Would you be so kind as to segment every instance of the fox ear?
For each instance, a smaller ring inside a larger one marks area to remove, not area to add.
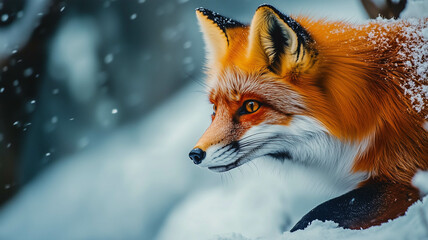
[[[208,56],[208,59],[217,59],[225,55],[230,41],[228,33],[228,29],[236,27],[241,27],[245,26],[245,25],[229,18],[219,15],[219,14],[204,8],[197,8],[196,11],[197,18],[204,36],[205,43]]]
[[[270,70],[277,74],[281,74],[292,71],[302,72],[309,68],[315,60],[315,52],[312,48],[313,41],[307,31],[297,22],[293,19],[283,14],[273,7],[269,5],[261,5],[256,11],[251,23],[249,39],[249,54],[251,58],[258,58],[266,64],[267,64]]]

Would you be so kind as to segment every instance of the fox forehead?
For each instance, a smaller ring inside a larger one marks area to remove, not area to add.
[[[265,71],[262,71],[247,73],[235,67],[233,68],[227,68],[219,74],[210,77],[208,88],[209,96],[210,101],[215,104],[223,101],[227,103],[234,102],[240,102],[248,99],[257,100],[279,112],[286,114],[300,114],[304,113],[305,109],[303,98],[299,93],[293,90],[292,86]]]

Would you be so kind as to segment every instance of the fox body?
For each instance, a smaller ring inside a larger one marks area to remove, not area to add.
[[[227,171],[259,157],[266,157],[281,161],[290,161],[320,170],[351,191],[318,206],[305,216],[292,230],[303,229],[314,219],[337,221],[340,226],[358,229],[380,224],[403,214],[409,206],[420,198],[418,190],[412,187],[411,180],[416,171],[428,169],[427,97],[428,93],[428,19],[391,21],[387,20],[372,21],[362,25],[355,25],[344,22],[315,21],[306,17],[290,17],[267,5],[262,5],[257,10],[250,25],[246,25],[203,8],[196,11],[207,48],[207,82],[209,98],[214,107],[211,124],[188,156],[197,164],[218,172]],[[349,205],[350,198],[355,200],[355,204]]]

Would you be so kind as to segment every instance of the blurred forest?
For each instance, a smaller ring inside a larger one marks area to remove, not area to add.
[[[263,1],[243,0],[239,1],[139,0],[2,0],[0,6],[0,203],[4,202],[45,168],[59,159],[96,144],[98,139],[102,138],[118,127],[136,121],[155,108],[161,102],[188,82],[200,76],[204,57],[203,45],[194,14],[194,8],[202,6],[216,10],[245,22],[249,22],[251,14]],[[405,5],[405,1],[388,1],[383,5],[376,1],[361,0],[361,13],[365,7],[370,17],[375,17],[380,13],[388,17],[397,17]],[[286,1],[280,5],[310,4],[311,1],[294,2]]]
[[[65,1],[31,0],[0,1],[0,40],[3,48],[0,52],[0,157],[0,201],[3,202],[21,186],[30,180],[48,165],[60,158],[85,148],[89,145],[96,144],[96,140],[118,126],[131,122],[148,112],[185,82],[192,78],[196,70],[201,68],[202,54],[189,53],[194,44],[202,50],[201,43],[192,41],[198,33],[193,14],[194,7],[188,6],[187,1],[91,1],[81,0]]]

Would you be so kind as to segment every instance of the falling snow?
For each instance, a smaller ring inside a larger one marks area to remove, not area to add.
[[[25,69],[23,73],[24,77],[30,77],[33,73],[33,69],[32,68],[29,68]]]
[[[183,48],[185,49],[189,49],[192,45],[192,42],[191,41],[187,41],[183,44]]]
[[[300,215],[305,201],[321,201],[324,197],[299,195],[305,188],[302,182],[313,177],[291,173],[298,177],[288,181],[274,177],[270,168],[267,176],[245,177],[243,173],[232,180],[230,192],[224,185],[215,185],[217,178],[176,159],[186,158],[187,149],[203,130],[206,118],[204,100],[194,93],[199,89],[192,85],[192,89],[182,93],[159,108],[139,125],[134,125],[106,139],[98,139],[89,134],[79,132],[74,142],[71,136],[65,133],[66,144],[79,149],[92,145],[100,145],[93,150],[79,153],[59,162],[56,168],[48,169],[48,174],[36,179],[0,214],[0,239],[27,239],[18,237],[27,234],[45,239],[55,239],[55,233],[63,237],[65,232],[71,235],[70,239],[80,239],[84,236],[103,236],[107,232],[110,236],[90,239],[122,238],[132,239],[149,231],[160,231],[157,240],[173,239],[181,233],[195,234],[196,238],[183,239],[204,239],[201,235],[208,235],[209,239],[236,240],[263,239],[264,233],[279,231],[287,221],[295,221]],[[363,237],[367,239],[383,239],[387,236],[415,239],[425,233],[419,217],[426,216],[427,200],[426,196],[423,201],[416,203],[406,215],[382,226],[359,232],[341,229],[331,222],[314,222],[307,230],[278,236],[278,239],[314,239],[325,238],[338,239]],[[176,63],[187,75],[199,68],[199,39],[188,35],[184,30],[197,33],[197,29],[190,29],[190,22],[181,23],[169,21],[170,25],[154,27],[165,40],[178,51],[185,52],[178,57],[168,49],[158,54],[159,49],[141,51],[138,64],[142,72],[151,72],[151,63],[160,58]],[[420,44],[404,45],[401,53],[412,78],[402,86],[416,111],[424,111],[428,92],[426,78],[428,70],[426,48],[428,36],[428,26],[420,27],[409,19],[410,26],[405,32],[408,41],[421,40]],[[84,42],[91,47],[80,51],[72,43],[80,42],[81,38],[68,38],[62,49],[69,49],[78,56],[86,52],[93,53],[75,61],[85,67],[85,60],[92,59],[96,64],[89,68],[75,68],[63,75],[78,75],[72,80],[87,79],[79,77],[88,70],[95,69],[93,80],[102,69],[97,64],[110,69],[116,65],[125,71],[118,51],[109,45],[96,41],[108,43],[110,39],[96,39],[98,28],[90,28],[86,35],[97,40]],[[34,109],[52,100],[59,102],[69,95],[71,86],[63,78],[51,82],[43,75],[39,78],[45,83],[46,96],[26,96],[25,103]],[[81,103],[82,109],[63,112],[59,110],[46,113],[43,124],[59,126],[63,124],[88,127],[80,123],[87,115],[79,115],[78,110],[89,110]],[[10,79],[13,86],[0,87],[1,98],[16,91],[39,76],[38,67],[22,69],[18,74],[27,78],[15,77]],[[112,100],[102,111],[104,118],[117,119],[127,114],[126,108],[121,108],[121,114],[115,106],[121,106]],[[186,4],[190,0],[174,0],[154,12],[163,18],[181,10],[175,11],[179,4]],[[10,44],[5,55],[15,57],[26,54],[25,40],[17,44]],[[46,162],[59,155],[59,151],[49,147],[38,152],[37,157],[42,157]],[[0,146],[19,149],[19,143],[0,132]],[[413,183],[427,193],[428,172],[416,176]],[[22,119],[6,122],[10,127],[24,131],[33,124]],[[121,19],[135,20],[132,25],[142,22],[143,11],[132,9],[141,15],[126,11]],[[238,24],[231,19],[212,13],[213,20],[224,26]],[[120,1],[107,0],[102,3],[107,16]],[[114,74],[106,73],[100,85],[114,85]],[[73,7],[59,5],[54,11],[65,12],[72,19]],[[146,93],[136,91],[131,102],[143,102]],[[96,97],[108,95],[97,89],[88,106],[97,105]],[[17,18],[27,19],[31,9],[25,9],[16,13]],[[166,79],[174,79],[155,68],[153,63],[154,76],[160,75]],[[205,217],[207,222],[199,221],[195,231],[193,217]],[[0,18],[2,22],[10,21],[14,15],[2,14]],[[34,13],[39,20],[45,17],[41,8]],[[76,89],[81,92],[88,81],[82,81]],[[13,71],[13,66],[3,66],[2,72]],[[108,27],[112,35],[119,36],[112,25]],[[4,189],[14,188],[16,184],[5,184]],[[223,235],[224,229],[239,232]],[[287,9],[287,3],[278,2],[282,9]],[[134,0],[133,3],[144,4],[147,0]],[[145,73],[144,80],[151,79],[153,75]],[[159,146],[167,147],[169,151],[159,151]],[[153,217],[162,225],[157,227],[153,222]],[[261,224],[253,219],[268,219]],[[26,29],[25,33],[31,35],[33,29]],[[147,42],[141,42],[146,49],[150,47]],[[138,77],[139,72],[127,71]],[[32,128],[40,127],[35,120]],[[22,33],[18,39],[28,39]],[[169,233],[173,238],[161,238]],[[370,39],[377,36],[373,33],[369,33]],[[130,145],[128,138],[135,135]],[[193,11],[190,19],[195,20]],[[114,16],[108,19],[114,23]],[[74,127],[67,133],[74,133]],[[88,20],[100,15],[92,15]],[[174,116],[173,124],[169,116]],[[65,56],[63,51],[57,55]],[[217,226],[219,231],[212,232]],[[0,1],[0,10],[4,4]],[[188,109],[181,106],[193,106]],[[178,129],[176,123],[182,123]],[[287,191],[278,191],[285,187]],[[152,126],[163,126],[158,129]],[[58,29],[65,28],[61,24]],[[188,5],[182,7],[188,10]]]
[[[51,119],[51,123],[54,124],[56,124],[58,121],[58,117],[57,116],[53,116]]]
[[[108,54],[104,57],[104,63],[106,64],[110,64],[114,59],[114,55],[110,53]]]
[[[3,14],[1,17],[1,21],[4,22],[5,22],[9,19],[9,15],[7,14]]]

